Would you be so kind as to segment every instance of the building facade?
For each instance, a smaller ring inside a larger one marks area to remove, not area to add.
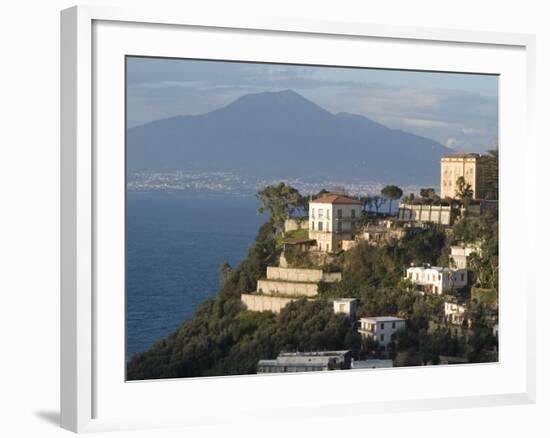
[[[317,250],[327,252],[334,252],[342,249],[342,241],[347,240],[352,240],[355,234],[357,222],[361,215],[362,205],[360,201],[341,195],[327,195],[310,201],[309,206],[309,239],[315,239],[317,242]]]
[[[445,317],[450,323],[455,324],[462,324],[464,320],[464,316],[466,311],[465,305],[452,301],[445,301],[444,306]]]
[[[351,298],[340,298],[333,301],[333,309],[335,314],[344,314],[352,321],[356,319],[357,307],[357,299]]]
[[[448,291],[455,289],[459,289],[466,286],[468,282],[468,277],[466,269],[459,269],[455,270],[448,268],[425,265],[423,266],[411,267],[407,269],[406,278],[416,285],[422,286],[425,291],[433,294],[440,295]]]
[[[495,191],[498,176],[492,171],[495,158],[485,155],[470,153],[468,154],[460,154],[445,156],[441,158],[441,176],[440,180],[441,184],[440,191],[442,198],[456,198],[458,186],[457,181],[460,177],[464,178],[465,182],[471,186],[474,199],[485,199]]]
[[[479,245],[458,245],[454,246],[451,246],[451,252],[450,256],[453,264],[456,269],[467,269],[468,265],[467,260],[468,256],[474,253],[480,254],[480,249]]]
[[[324,371],[351,369],[351,352],[348,350],[341,351],[325,351],[302,353],[303,352],[289,353],[280,353],[276,359],[260,360],[257,366],[257,373],[276,373],[299,372]]]
[[[405,329],[406,325],[406,321],[404,319],[392,316],[378,316],[376,317],[365,317],[360,319],[359,333],[364,337],[369,337],[378,343],[381,347],[385,349],[392,338],[392,337],[397,331]]]

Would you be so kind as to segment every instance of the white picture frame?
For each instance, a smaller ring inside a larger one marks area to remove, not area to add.
[[[511,215],[516,207],[511,200],[535,206],[536,195],[533,128],[535,39],[530,35],[378,25],[362,23],[317,22],[308,20],[247,17],[229,21],[223,17],[194,15],[192,11],[134,10],[79,5],[61,12],[61,427],[77,432],[246,421],[285,415],[294,418],[319,416],[528,403],[535,401],[535,325],[533,269],[520,255],[535,244],[536,228],[523,229],[521,237],[512,231],[525,220],[535,224],[535,208],[529,208],[520,220]],[[501,274],[501,360],[496,364],[367,371],[285,376],[253,376],[138,382],[120,381],[124,350],[118,356],[124,319],[120,320],[125,291],[119,289],[121,252],[120,190],[106,191],[106,187],[119,184],[125,168],[120,160],[121,134],[124,128],[120,98],[124,81],[120,74],[124,53],[182,57],[181,45],[168,43],[179,38],[194,38],[193,56],[228,59],[298,61],[302,59],[299,50],[310,50],[309,63],[333,60],[334,65],[350,65],[338,47],[389,47],[389,54],[379,54],[378,66],[444,71],[481,72],[501,74],[500,99],[501,177],[501,236],[507,236],[502,249]],[[242,43],[239,53],[223,55],[217,40],[222,34]],[[343,385],[369,386],[369,394],[356,392],[343,398],[337,391]],[[193,406],[173,402],[184,385],[186,394],[195,394]],[[237,394],[241,405],[227,410],[226,394]],[[441,383],[462,378],[474,380],[472,385],[446,386]],[[294,388],[310,397],[297,395],[290,403],[284,395]],[[113,207],[114,226],[106,225],[103,216]],[[383,393],[382,386],[391,381],[400,388]],[[115,145],[112,158],[106,155],[104,144]],[[511,154],[518,143],[522,145],[520,157]],[[110,283],[115,291],[107,296],[103,292]],[[106,252],[108,241],[119,242]],[[269,400],[260,395],[271,391]],[[219,400],[208,399],[217,393]],[[105,331],[115,334],[107,339]],[[297,48],[292,52],[289,42]]]

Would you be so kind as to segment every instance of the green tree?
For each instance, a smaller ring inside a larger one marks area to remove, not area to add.
[[[381,191],[381,195],[385,198],[389,200],[389,212],[391,215],[392,209],[392,201],[400,199],[403,195],[403,193],[402,189],[397,186],[393,185],[389,185],[384,187]]]
[[[220,264],[218,271],[220,275],[220,284],[223,288],[223,286],[229,277],[231,273],[232,269],[231,265],[226,261],[225,261]]]
[[[256,194],[257,199],[261,202],[262,206],[258,210],[259,214],[266,212],[270,214],[270,218],[275,227],[279,229],[284,225],[284,220],[298,212],[306,213],[307,209],[307,199],[300,194],[297,189],[282,182],[277,185],[267,186]]]
[[[314,200],[315,199],[331,193],[330,191],[324,188],[322,188],[318,193],[313,195]]]
[[[498,167],[499,155],[498,146],[496,149],[492,149],[487,151],[488,155],[483,158],[486,160],[486,165],[484,168],[485,173],[484,178],[486,181],[487,186],[487,190],[485,194],[485,199],[496,200],[498,199],[498,192],[499,188],[498,181],[498,175],[499,171]]]
[[[363,196],[359,198],[362,203],[363,207],[363,211],[371,211],[373,206],[373,197],[371,196]]]
[[[427,199],[431,201],[439,200],[440,198],[437,194],[434,188],[421,188],[420,191],[420,196],[425,199]]]
[[[414,193],[410,193],[410,194],[406,196],[403,198],[403,202],[407,204],[413,204],[415,200],[415,196]]]
[[[456,184],[457,186],[456,192],[456,196],[460,199],[465,207],[468,206],[473,197],[473,191],[471,185],[467,183],[464,177],[460,176],[457,180]]]
[[[372,202],[375,208],[377,215],[379,212],[379,210],[382,205],[388,200],[382,196],[376,195],[372,197]]]
[[[493,361],[496,359],[494,349],[498,344],[497,338],[493,335],[492,326],[487,307],[481,303],[471,302],[467,309],[466,318],[470,323],[469,335],[467,340],[468,354],[467,352],[468,362],[482,362]]]

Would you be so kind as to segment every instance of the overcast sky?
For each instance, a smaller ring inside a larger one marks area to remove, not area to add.
[[[415,72],[405,71],[244,63],[131,57],[127,61],[127,108],[128,126],[132,127],[151,121],[177,115],[201,114],[225,106],[244,94],[291,89],[331,112],[346,112],[360,114],[389,127],[401,129],[433,139],[460,152],[483,152],[498,143],[498,77],[488,75]]]

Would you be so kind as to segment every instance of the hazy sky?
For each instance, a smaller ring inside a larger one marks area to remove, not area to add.
[[[225,62],[146,58],[127,58],[127,114],[129,127],[176,115],[201,114],[225,106],[244,94],[291,89],[331,112],[346,112],[360,114],[392,128],[400,129],[430,138],[459,151],[483,152],[498,142],[498,80],[496,76],[468,74],[414,72],[402,71]]]

